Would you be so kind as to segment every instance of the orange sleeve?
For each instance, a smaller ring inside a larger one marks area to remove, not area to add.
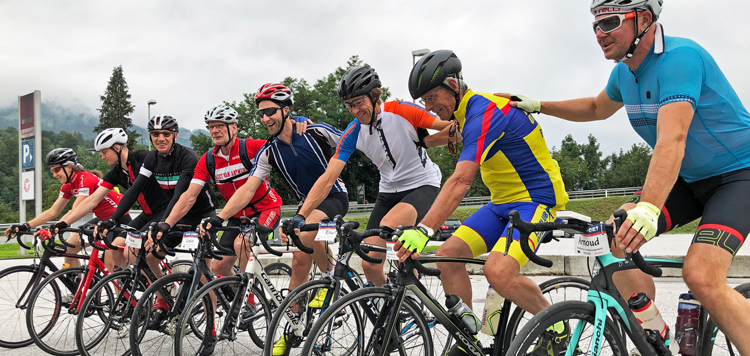
[[[404,118],[414,127],[415,131],[419,128],[431,128],[437,118],[437,117],[420,106],[411,102],[401,101],[391,101],[384,104],[385,111],[394,113]]]

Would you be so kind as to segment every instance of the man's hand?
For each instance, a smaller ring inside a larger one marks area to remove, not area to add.
[[[206,232],[212,233],[216,233],[218,228],[222,226],[225,220],[217,216],[208,217],[203,219],[200,225],[200,236],[208,236]]]
[[[147,238],[143,245],[146,250],[149,251],[156,245],[156,242],[160,240],[164,234],[168,233],[171,229],[171,226],[167,223],[163,221],[152,225],[152,227],[147,234]],[[156,236],[151,235],[156,232]]]
[[[529,113],[540,113],[541,109],[541,102],[537,100],[518,94],[499,93],[495,93],[494,95],[510,99],[509,106],[521,109]]]
[[[305,219],[306,221],[306,217],[300,214],[296,214],[291,221],[291,225],[294,229],[294,231],[295,235],[299,236],[301,232],[300,233],[300,228],[306,224]]]
[[[31,227],[28,223],[24,223],[22,224],[15,224],[11,225],[8,229],[6,229],[4,233],[6,237],[12,238],[16,236],[11,234],[23,231],[28,231],[32,228]]]
[[[107,220],[103,220],[98,222],[95,228],[94,232],[94,236],[99,236],[100,238],[104,238],[108,233],[116,224],[116,222],[111,219]]]
[[[288,123],[290,124],[296,124],[296,133],[301,136],[305,133],[308,125],[312,125],[313,123],[312,121],[303,117],[298,116],[293,118],[287,119],[292,121]]]
[[[404,262],[410,255],[412,259],[417,259],[427,244],[434,231],[428,227],[422,224],[418,224],[414,229],[404,230],[394,245],[394,250],[396,250],[400,262]]]
[[[60,232],[58,231],[66,228],[70,226],[64,221],[60,221],[56,223],[51,225],[49,229],[50,232],[54,234],[56,234]]]
[[[623,223],[616,236],[617,241],[620,247],[627,253],[633,253],[638,251],[642,245],[655,236],[658,226],[658,219],[660,211],[657,207],[650,203],[642,201],[637,204],[635,208],[628,210],[628,217]]]

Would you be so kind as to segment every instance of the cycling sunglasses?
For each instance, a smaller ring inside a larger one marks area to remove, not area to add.
[[[631,12],[624,14],[615,14],[601,18],[597,20],[592,23],[594,31],[596,34],[597,28],[604,33],[609,33],[616,30],[621,27],[624,20],[635,17],[635,12]]]
[[[263,118],[264,115],[270,117],[274,115],[277,111],[281,109],[280,107],[270,107],[268,108],[256,110],[260,118]]]

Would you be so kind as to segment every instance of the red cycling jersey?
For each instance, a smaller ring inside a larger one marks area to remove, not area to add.
[[[239,153],[239,140],[235,137],[236,142],[232,146],[228,157],[222,154],[217,145],[213,149],[215,170],[214,177],[210,177],[206,164],[206,153],[201,156],[195,168],[193,178],[191,182],[203,186],[209,181],[214,182],[225,200],[229,201],[238,188],[245,184],[250,175],[248,169],[242,164]],[[247,206],[234,215],[235,218],[254,215],[261,211],[281,207],[282,199],[268,183],[265,179],[258,188],[250,202]],[[248,157],[254,160],[257,153],[265,144],[266,140],[257,140],[245,138]]]
[[[92,173],[85,171],[74,172],[68,183],[64,184],[61,188],[59,196],[65,199],[70,199],[74,196],[89,196],[98,189],[102,180]],[[109,220],[115,211],[122,195],[112,190],[104,197],[92,211],[98,220]]]

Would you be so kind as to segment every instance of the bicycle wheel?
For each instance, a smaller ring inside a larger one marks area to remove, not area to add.
[[[585,302],[587,298],[590,281],[581,278],[571,277],[561,277],[551,279],[540,284],[539,286],[546,299],[552,304],[564,301],[581,301]],[[515,337],[518,330],[520,330],[534,315],[518,307],[517,306],[509,319],[508,329],[506,329],[504,350],[506,349]]]
[[[206,321],[203,333],[187,332],[191,329],[188,318],[181,318],[178,326],[174,345],[175,354],[188,355],[204,354],[212,352],[219,354],[246,354],[250,352],[256,352],[262,347],[266,332],[267,325],[271,318],[269,305],[262,292],[256,289],[254,285],[250,284],[252,298],[248,298],[238,310],[235,323],[228,325],[228,314],[237,307],[231,304],[234,299],[243,276],[232,276],[218,279],[208,283],[196,293],[187,306],[187,310],[195,310],[201,303],[206,311]],[[218,296],[215,308],[211,300],[212,296]],[[207,338],[203,335],[212,335]]]
[[[25,324],[26,305],[34,289],[42,280],[48,276],[48,272],[43,272],[39,280],[34,280],[34,277],[39,269],[44,268],[43,266],[13,266],[0,272],[0,315],[3,315],[6,322],[0,325],[0,347],[9,348],[16,348],[28,346],[33,343]]]
[[[726,335],[720,330],[716,326],[713,321],[709,318],[697,342],[702,342],[700,354],[705,356],[718,355],[722,356],[727,355],[731,356],[740,355],[739,350],[731,343]],[[750,299],[750,283],[740,285],[735,288],[741,295],[747,299]]]
[[[187,273],[189,269],[194,265],[194,261],[192,260],[179,259],[181,260],[173,260],[168,262],[168,266],[172,273],[163,269],[162,272],[164,275],[178,273]]]
[[[546,308],[530,319],[518,333],[516,337],[511,343],[507,352],[506,356],[525,356],[540,351],[546,355],[565,355],[569,339],[546,330],[560,321],[566,322],[566,329],[561,333],[570,335],[579,323],[584,322],[584,329],[580,336],[575,354],[588,354],[592,345],[601,342],[600,355],[607,355],[624,356],[628,354],[624,340],[620,339],[616,326],[612,320],[607,318],[603,330],[603,340],[599,340],[595,335],[602,330],[595,330],[594,324],[595,320],[595,307],[591,304],[579,301],[563,301]],[[544,350],[536,350],[537,347],[544,347]]]
[[[288,264],[281,262],[275,262],[264,266],[264,270],[269,277],[272,283],[276,289],[280,291],[285,290],[288,294],[288,288],[292,270]],[[268,299],[273,298],[267,295]]]
[[[76,315],[75,311],[70,309],[71,304],[83,302],[73,300],[75,290],[71,290],[62,283],[62,279],[66,278],[68,282],[72,283],[83,278],[86,269],[82,267],[72,267],[56,271],[43,280],[33,292],[30,298],[26,315],[26,324],[30,335],[35,344],[44,351],[51,354],[61,356],[79,354],[75,342],[75,335]],[[95,284],[101,278],[95,274],[91,284]]]
[[[129,353],[130,347],[128,336],[130,324],[134,309],[140,295],[139,290],[146,290],[141,281],[132,279],[132,270],[123,270],[108,275],[101,279],[89,292],[77,317],[76,330],[76,344],[81,355],[120,355]]]
[[[301,351],[300,347],[303,341],[303,336],[295,334],[287,312],[292,308],[291,312],[299,316],[298,322],[305,335],[320,314],[328,305],[333,304],[331,300],[321,307],[313,308],[317,305],[310,305],[320,290],[327,289],[332,292],[334,286],[331,279],[321,279],[307,282],[296,288],[280,304],[273,314],[273,318],[269,324],[264,347],[264,355],[298,355]]]
[[[331,355],[367,355],[380,354],[379,350],[386,336],[384,327],[390,308],[394,306],[395,300],[390,289],[378,287],[370,287],[355,291],[343,297],[328,308],[313,326],[304,344],[302,354]],[[429,326],[423,316],[421,310],[410,298],[406,298],[400,306],[398,317],[394,330],[396,334],[391,337],[386,352],[392,354],[418,356],[433,356],[432,339]]]
[[[185,306],[188,302],[187,297],[192,288],[193,292],[201,287],[200,282],[197,287],[191,288],[192,276],[187,273],[174,273],[160,278],[145,291],[138,302],[130,326],[130,347],[133,355],[172,355],[174,351],[173,341],[177,324]],[[169,293],[170,298],[164,298],[170,309],[157,315],[152,307],[157,296],[156,291],[163,293]],[[190,314],[195,322],[191,324],[192,330],[197,330],[196,326],[206,322],[201,303],[198,310]],[[179,307],[174,307],[176,302]]]

